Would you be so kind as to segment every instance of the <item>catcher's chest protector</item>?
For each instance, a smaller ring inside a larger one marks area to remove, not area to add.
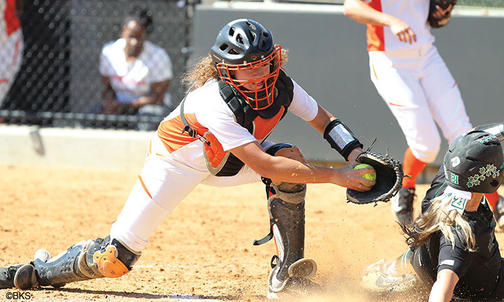
[[[269,107],[263,110],[253,110],[247,103],[239,93],[234,91],[229,85],[219,81],[219,88],[221,96],[233,113],[238,124],[247,129],[257,140],[262,141],[269,135],[281,119],[285,116],[293,98],[293,81],[281,70],[275,86],[278,92],[273,104]],[[211,133],[207,132],[204,136],[209,143],[204,144],[205,148],[205,157],[208,169],[214,176],[231,176],[236,175],[243,166],[245,164],[229,152],[224,152],[221,145]]]

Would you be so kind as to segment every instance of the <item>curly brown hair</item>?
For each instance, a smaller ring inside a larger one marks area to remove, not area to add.
[[[189,88],[186,90],[190,91],[198,88],[203,86],[209,79],[219,79],[219,75],[214,63],[210,55],[208,55],[195,64],[191,70],[185,74],[182,79],[182,83],[186,85]],[[283,48],[281,52],[283,63],[286,64],[288,57],[288,50]],[[284,65],[283,64],[282,69],[284,69]]]

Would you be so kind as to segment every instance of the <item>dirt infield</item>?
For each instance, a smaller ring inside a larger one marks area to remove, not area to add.
[[[259,246],[253,246],[252,241],[265,235],[269,230],[264,188],[260,183],[229,188],[219,188],[200,186],[165,220],[151,238],[150,243],[132,272],[118,279],[101,279],[69,284],[59,289],[42,289],[29,291],[32,301],[77,300],[93,301],[100,300],[114,301],[213,300],[254,301],[265,300],[267,276],[270,258],[275,248],[272,242]],[[36,249],[43,248],[56,255],[71,245],[80,241],[107,235],[111,224],[119,212],[136,179],[136,171],[123,171],[119,172],[9,166],[0,166],[0,173],[3,177],[0,185],[0,266],[30,261]],[[345,203],[343,188],[331,185],[309,185],[306,208],[306,256],[316,259],[319,269],[315,280],[321,284],[326,292],[322,296],[312,297],[309,301],[389,301],[391,297],[377,297],[363,291],[358,284],[361,271],[368,264],[381,258],[399,255],[406,248],[398,227],[393,221],[389,205],[361,206]],[[16,290],[0,290],[0,301],[7,300],[6,296]],[[418,298],[400,297],[399,301],[418,301]],[[423,185],[418,189],[419,196],[423,196],[427,186]]]

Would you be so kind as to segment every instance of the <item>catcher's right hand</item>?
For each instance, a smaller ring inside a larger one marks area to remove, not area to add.
[[[456,4],[458,0],[430,0],[430,4],[427,22],[429,23],[431,27],[435,28],[439,28],[445,26],[449,21],[451,17],[451,12],[453,8]]]
[[[359,155],[356,160],[357,162],[371,165],[376,170],[376,183],[369,191],[363,192],[356,191],[351,189],[347,189],[347,200],[354,203],[361,204],[375,203],[381,201],[386,202],[398,192],[402,184],[403,172],[401,163],[393,159],[387,155],[383,155],[366,151]]]

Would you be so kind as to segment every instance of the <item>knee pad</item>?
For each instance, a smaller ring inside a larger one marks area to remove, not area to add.
[[[282,156],[304,162],[306,162],[306,161],[301,152],[297,147],[291,144],[283,143],[279,143],[271,146],[266,149],[265,152],[273,156]]]
[[[286,202],[296,204],[304,201],[306,193],[306,184],[286,183],[274,184],[271,179],[262,177],[262,181],[266,186],[266,195],[267,199],[274,195]],[[293,145],[284,143],[280,143],[272,146],[268,148],[265,152],[273,156],[274,156],[281,150],[297,148]],[[302,156],[299,151],[299,155]]]
[[[265,152],[273,156],[275,156],[277,152],[283,149],[285,149],[294,148],[295,146],[291,144],[285,143],[278,143],[268,147],[265,151]]]
[[[81,259],[85,257],[86,263],[91,263],[94,271],[98,270],[99,273],[105,277],[114,278],[120,277],[129,272],[134,264],[140,258],[141,253],[136,253],[128,248],[116,239],[110,240],[108,236],[103,242],[96,244],[98,242],[93,242],[88,250],[83,250]],[[85,266],[79,265],[79,268],[83,268],[85,272]],[[84,263],[80,261],[79,263]],[[91,262],[87,261],[91,260]]]

